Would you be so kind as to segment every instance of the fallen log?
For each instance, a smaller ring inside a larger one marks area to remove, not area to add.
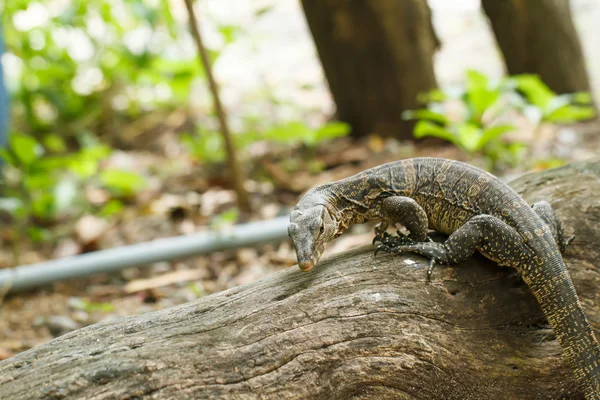
[[[582,398],[551,330],[530,291],[513,270],[500,267],[478,255],[455,267],[436,266],[431,283],[426,283],[427,260],[415,255],[398,256],[383,254],[374,257],[370,245],[323,261],[312,271],[304,274],[295,268],[173,308],[93,325],[70,333],[0,363],[0,399],[211,399],[215,398],[318,399],[545,399]],[[600,326],[599,287],[600,274],[600,159],[522,177],[512,186],[531,203],[545,198],[555,207],[568,235],[577,235],[564,256],[586,313],[597,332]]]

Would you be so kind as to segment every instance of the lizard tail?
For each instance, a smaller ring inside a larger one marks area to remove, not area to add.
[[[587,400],[594,399],[600,399],[600,348],[590,324],[585,314],[565,265],[561,257],[553,257],[555,261],[551,261],[548,265],[526,268],[522,269],[522,278],[532,291],[554,331],[579,385],[582,389]]]

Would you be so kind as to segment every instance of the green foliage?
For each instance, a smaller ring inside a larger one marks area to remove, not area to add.
[[[112,216],[117,214],[122,210],[124,206],[122,202],[118,200],[115,199],[111,199],[102,207],[99,213],[102,216],[106,218],[112,217]]]
[[[235,208],[229,208],[214,217],[211,222],[211,228],[218,231],[222,229],[227,226],[233,225],[237,221],[239,217],[239,210]]]
[[[190,290],[195,297],[198,298],[202,297],[206,295],[204,288],[202,284],[197,282],[192,282],[187,286],[188,290]]]
[[[34,138],[18,133],[13,133],[9,139],[9,147],[0,153],[6,164],[3,171],[3,177],[4,183],[7,187],[4,194],[5,200],[0,208],[19,219],[26,219],[30,217],[44,220],[49,219],[71,206],[75,198],[77,190],[73,188],[73,182],[58,173],[59,168],[52,168],[52,164],[59,165],[64,164],[64,160],[59,160],[54,157],[45,158],[43,147]]]
[[[297,121],[293,121],[281,125],[275,126],[265,131],[262,136],[263,139],[277,143],[288,144],[293,144],[300,142],[308,147],[313,148],[322,142],[345,136],[349,134],[351,130],[350,125],[346,123],[337,121],[328,123],[316,129],[314,129],[302,122]]]
[[[209,131],[198,131],[193,134],[181,134],[181,142],[196,160],[203,161],[209,163],[216,163],[224,161],[226,157],[225,149],[222,136],[219,132]]]
[[[146,183],[143,177],[131,172],[122,170],[115,170],[109,169],[101,172],[99,177],[104,187],[116,196],[121,197],[128,197],[133,195],[145,187]]]
[[[76,136],[82,132],[105,133],[107,120],[116,125],[142,113],[187,99],[192,80],[203,75],[194,53],[184,54],[176,44],[176,39],[187,36],[187,27],[175,21],[171,12],[168,0],[149,1],[145,0],[75,0],[58,3],[52,0],[9,0],[1,6],[7,51],[10,53],[12,79],[8,80],[13,100],[16,129],[40,138],[43,133],[60,132],[60,136]],[[223,29],[223,35],[233,36],[234,30]]]
[[[0,151],[0,156],[4,161],[0,179],[3,185],[0,200],[0,210],[11,215],[14,221],[12,225],[17,241],[21,236],[26,235],[32,240],[39,241],[48,239],[49,231],[42,227],[54,223],[67,216],[76,217],[84,213],[94,211],[84,194],[84,188],[90,186],[107,189],[115,195],[124,197],[133,195],[144,186],[145,182],[142,177],[127,171],[109,170],[102,170],[101,163],[110,153],[110,149],[105,146],[92,143],[77,152],[52,152],[63,148],[60,137],[54,135],[39,142],[32,137],[21,133],[14,133],[9,136],[9,144],[7,148]],[[101,215],[110,216],[120,211],[122,204],[116,200],[111,200],[98,211]]]
[[[89,301],[85,299],[79,299],[78,303],[78,308],[90,313],[95,311],[106,312],[112,312],[115,308],[113,304],[104,302],[95,302]]]
[[[457,91],[444,91],[437,89],[420,96],[420,101],[427,104],[427,108],[415,110],[408,110],[403,113],[403,118],[409,120],[418,120],[414,129],[415,138],[435,137],[448,141],[472,154],[478,153],[484,155],[489,162],[491,169],[496,169],[501,165],[516,165],[525,147],[522,143],[505,139],[505,134],[515,130],[512,125],[489,125],[487,121],[493,116],[510,109],[519,110],[536,124],[543,123],[573,122],[594,117],[595,111],[591,104],[591,96],[587,93],[579,93],[564,95],[558,95],[551,90],[536,75],[518,75],[493,83],[484,75],[476,71],[470,70],[466,72],[466,86]],[[460,116],[451,115],[444,106],[447,101],[459,102],[465,112]]]
[[[529,115],[536,115],[540,121],[554,123],[571,123],[592,118],[597,114],[592,104],[592,99],[590,94],[585,92],[581,92],[570,94],[558,95],[545,85],[537,75],[519,75],[509,78],[508,82],[522,94],[526,100],[526,104],[518,104],[522,109],[529,110]]]
[[[342,122],[330,122],[319,128],[314,129],[299,121],[293,121],[272,127],[260,132],[249,132],[233,135],[236,147],[242,149],[257,141],[264,140],[285,145],[292,145],[300,142],[310,148],[316,147],[319,143],[349,134],[351,126]],[[194,134],[182,134],[181,143],[197,160],[209,163],[222,162],[226,156],[222,136],[219,132],[209,131],[198,131]]]
[[[275,142],[288,144],[295,143],[299,141],[309,147],[315,147],[321,142],[344,136],[350,133],[350,126],[342,122],[330,122],[317,129],[313,129],[301,122],[297,121],[292,121],[269,129],[264,132],[263,138],[270,141]]]

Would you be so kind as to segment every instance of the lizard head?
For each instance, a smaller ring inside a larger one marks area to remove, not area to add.
[[[325,206],[321,205],[317,205],[304,209],[296,209],[291,213],[290,224],[288,227],[288,234],[292,240],[294,245],[300,269],[305,272],[310,270],[314,267],[324,251],[326,243],[333,239],[336,235],[337,231],[337,225]]]

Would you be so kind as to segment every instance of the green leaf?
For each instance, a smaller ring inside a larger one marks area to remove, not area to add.
[[[17,160],[12,156],[8,150],[4,148],[0,148],[0,158],[1,158],[8,164],[16,167],[17,165]]]
[[[323,161],[314,159],[316,160],[313,160],[309,161],[307,166],[308,170],[311,174],[317,174],[325,170],[326,166],[326,165]]]
[[[221,213],[217,216],[217,219],[222,223],[234,223],[237,219],[239,215],[239,211],[235,208],[231,208]]]
[[[132,172],[121,170],[103,170],[100,175],[100,180],[103,184],[108,189],[123,195],[131,195],[143,188],[147,184],[144,178],[137,174]]]
[[[482,130],[476,125],[472,123],[465,123],[458,126],[458,138],[460,146],[469,152],[473,152],[478,150],[478,146],[480,139],[482,136]]]
[[[34,216],[47,220],[51,220],[54,215],[54,198],[52,194],[48,192],[43,192],[34,198],[31,202],[31,211]]]
[[[419,93],[417,97],[417,101],[422,104],[433,103],[438,103],[442,102],[446,100],[450,97],[448,93],[440,89],[434,89],[430,91],[425,93]]]
[[[239,34],[241,30],[240,26],[228,24],[226,25],[221,25],[217,28],[223,37],[226,45],[233,43]]]
[[[530,103],[538,107],[544,111],[550,102],[557,95],[536,75],[524,74],[522,75],[517,75],[511,78],[516,83],[516,88],[522,92]]]
[[[556,110],[570,104],[571,100],[570,95],[559,95],[552,98],[548,103],[546,107],[543,111],[543,116],[545,120],[549,115],[550,115]]]
[[[501,94],[499,87],[490,89],[488,78],[482,73],[472,70],[467,70],[467,85],[466,100],[471,113],[471,117],[472,121],[481,124],[481,118],[485,111],[495,103]]]
[[[425,120],[421,120],[415,125],[414,129],[413,134],[415,138],[421,138],[431,136],[443,139],[455,144],[457,144],[457,137],[453,133],[442,127],[429,121]]]
[[[226,159],[226,154],[224,148],[222,135],[220,133],[211,131],[203,131],[192,134],[183,134],[181,137],[181,142],[197,160],[209,162],[220,162]]]
[[[122,210],[124,206],[122,202],[118,200],[114,199],[112,199],[104,205],[100,211],[100,215],[107,218],[117,214],[118,213]]]
[[[69,170],[79,177],[83,179],[88,178],[96,174],[98,170],[98,162],[92,159],[80,158],[74,158],[69,164]]]
[[[37,159],[38,155],[40,154],[39,150],[39,146],[36,140],[32,137],[17,133],[13,133],[10,137],[10,147],[12,151],[18,159],[23,165],[27,166],[31,165],[33,161]]]
[[[500,125],[491,127],[484,130],[475,149],[479,150],[483,149],[487,144],[495,140],[505,133],[512,131],[516,129],[513,125]]]
[[[234,224],[237,220],[239,216],[239,212],[236,208],[231,208],[223,212],[222,212],[212,219],[211,224],[211,228],[215,230],[219,230],[226,226]]]
[[[91,302],[87,300],[83,299],[82,300],[82,304],[85,310],[85,311],[90,312],[98,311],[105,312],[112,312],[114,309],[114,305],[110,303],[96,302]]]
[[[567,104],[555,110],[549,115],[544,119],[549,122],[562,123],[571,123],[575,122],[594,118],[596,114],[595,108],[590,106],[580,106]]]
[[[342,122],[330,122],[325,125],[314,132],[314,141],[319,142],[345,136],[350,133],[351,129],[350,125],[346,123]]]
[[[34,242],[39,243],[43,242],[43,241],[47,240],[50,235],[50,232],[46,229],[35,226],[28,226],[26,229],[27,236]]]
[[[91,145],[84,148],[72,156],[68,161],[68,169],[79,177],[83,179],[89,178],[96,174],[99,168],[99,162],[110,154],[111,150],[108,146],[100,145]]]
[[[268,5],[260,8],[255,11],[254,14],[255,17],[259,17],[267,13],[274,8],[273,7],[272,5]]]
[[[48,134],[44,136],[43,141],[44,146],[51,151],[56,152],[65,152],[67,149],[66,143],[62,137],[56,134]]]
[[[583,105],[587,105],[591,104],[593,100],[590,92],[576,92],[571,94],[570,94],[572,102],[577,103]]]
[[[23,186],[29,191],[42,190],[46,191],[51,191],[54,184],[54,182],[51,178],[48,173],[42,172],[36,173],[25,174],[23,178]]]
[[[191,282],[187,287],[195,296],[196,298],[200,298],[206,294],[204,290],[204,288],[202,284],[197,282]]]
[[[314,142],[315,137],[313,131],[305,124],[297,121],[293,121],[282,125],[271,128],[264,133],[264,137],[268,140],[283,143],[290,143],[299,141],[303,141],[308,145],[316,144]]]
[[[428,109],[419,109],[415,110],[407,110],[402,113],[401,117],[405,120],[425,119],[429,120],[445,125],[448,121],[446,117],[442,114]]]

